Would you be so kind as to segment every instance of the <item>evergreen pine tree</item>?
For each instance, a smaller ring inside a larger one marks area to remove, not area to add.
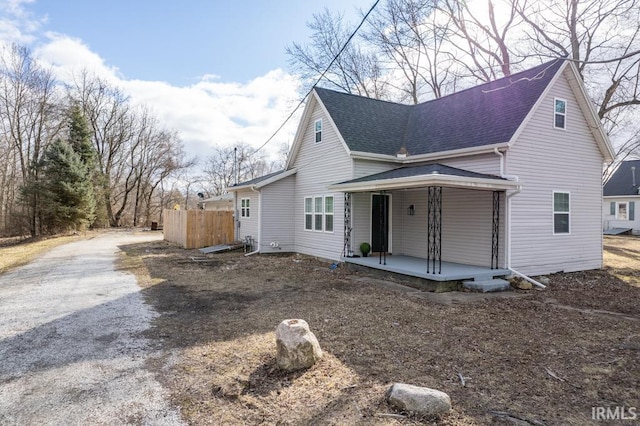
[[[69,143],[73,149],[79,156],[87,171],[86,179],[90,182],[90,191],[86,194],[88,205],[93,206],[92,211],[88,212],[93,219],[89,225],[91,226],[97,219],[98,203],[98,199],[96,190],[100,187],[97,182],[98,176],[96,169],[97,163],[95,150],[91,142],[91,131],[82,109],[78,104],[74,104],[69,111],[69,122],[68,127]]]
[[[91,143],[91,132],[82,110],[77,104],[71,107],[69,115],[69,141],[74,151],[80,155],[81,160],[87,167],[92,174],[95,167],[95,151]]]
[[[42,223],[47,232],[52,233],[64,231],[82,229],[90,225],[94,221],[95,201],[92,188],[93,184],[88,177],[88,170],[79,153],[76,152],[68,142],[58,139],[46,150],[42,163],[42,179],[38,187],[42,208],[41,213]]]

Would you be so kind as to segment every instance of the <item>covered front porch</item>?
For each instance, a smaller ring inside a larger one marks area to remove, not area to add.
[[[506,267],[504,243],[506,191],[516,188],[517,184],[497,176],[481,174],[438,164],[406,167],[376,174],[330,186],[344,192],[344,248],[342,260],[347,263],[433,281],[489,280],[511,274]],[[362,242],[370,242],[374,256],[360,257],[359,247]]]

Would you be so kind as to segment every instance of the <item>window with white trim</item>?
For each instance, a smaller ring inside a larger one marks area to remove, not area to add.
[[[557,192],[553,191],[553,206],[554,234],[566,234],[570,233],[570,196],[569,192]]]
[[[566,112],[567,104],[566,100],[555,98],[554,101],[554,127],[560,129],[566,129]]]
[[[322,232],[333,232],[334,226],[334,196],[316,196],[312,197],[304,197],[304,230]]]
[[[250,218],[250,199],[248,198],[242,198],[241,201],[241,217],[246,218]]]
[[[305,207],[305,230],[313,230],[313,198],[311,197],[307,197],[304,199]]]
[[[618,202],[617,204],[616,215],[616,219],[619,220],[627,220],[629,216],[628,215],[628,204],[625,202]]]
[[[319,119],[314,122],[315,142],[316,143],[320,143],[322,140],[322,119]]]
[[[325,229],[324,227],[325,232],[333,232],[333,221],[334,217],[333,212],[333,203],[334,199],[333,196],[326,196],[324,199],[324,217]]]
[[[314,197],[314,231],[323,231],[323,197],[319,197]]]

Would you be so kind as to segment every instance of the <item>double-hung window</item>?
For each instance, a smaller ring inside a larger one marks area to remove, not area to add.
[[[317,119],[314,123],[315,143],[320,143],[322,140],[322,119]]]
[[[315,196],[313,197],[305,197],[304,202],[304,230],[322,232],[333,232],[334,224],[334,196]]]
[[[553,208],[554,230],[554,234],[566,234],[570,233],[570,194],[567,192],[559,192],[553,191]]]
[[[334,217],[333,212],[333,203],[334,199],[333,196],[324,196],[324,222],[325,226],[324,228],[325,232],[333,232],[333,221]]]
[[[250,199],[248,198],[242,198],[241,201],[241,217],[246,218],[250,218]]]
[[[304,214],[305,212],[305,230],[313,230],[313,198],[311,197],[306,197],[304,201],[305,205]]]
[[[554,127],[560,129],[566,129],[566,112],[567,104],[566,100],[556,98],[554,101]]]

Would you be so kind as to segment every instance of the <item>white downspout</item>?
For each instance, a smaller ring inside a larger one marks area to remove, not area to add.
[[[244,254],[245,257],[260,253],[261,230],[262,207],[261,203],[262,199],[260,192],[260,191],[256,190],[255,185],[250,187],[250,189],[254,192],[258,194],[258,238],[257,249],[252,252]]]
[[[233,214],[234,220],[234,234],[235,238],[234,239],[235,241],[239,241],[240,237],[239,220],[237,201],[238,197],[237,191],[233,191],[234,195],[234,210]]]
[[[505,241],[507,249],[506,252],[506,269],[509,269],[514,274],[541,288],[546,288],[546,286],[531,278],[515,270],[511,266],[511,262],[512,246],[511,242],[512,230],[512,219],[511,198],[520,193],[522,188],[519,184],[516,190],[506,195],[507,224],[506,229]],[[519,182],[519,177],[515,175],[510,175],[505,173],[505,162],[506,160],[504,154],[497,149],[499,148],[494,148],[494,153],[500,157],[500,176],[505,179],[516,182]]]

